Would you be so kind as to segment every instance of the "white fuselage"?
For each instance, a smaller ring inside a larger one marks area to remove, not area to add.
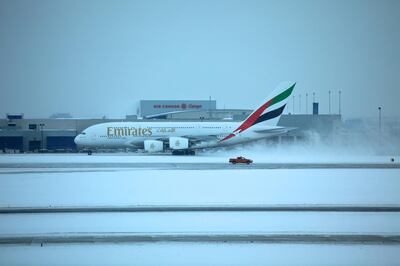
[[[145,140],[160,140],[166,142],[171,137],[181,137],[191,139],[190,149],[208,148],[222,146],[237,144],[281,134],[280,130],[285,128],[279,127],[254,126],[226,140],[222,140],[227,136],[233,132],[242,122],[112,122],[108,123],[98,124],[90,127],[85,130],[75,138],[76,144],[82,147],[93,148],[142,148]]]

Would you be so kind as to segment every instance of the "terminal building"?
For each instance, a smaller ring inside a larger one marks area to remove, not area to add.
[[[180,121],[183,123],[186,121],[243,121],[254,110],[244,109],[216,109],[217,104],[215,100],[204,101],[192,100],[175,100],[171,101],[157,100],[143,100],[139,102],[140,112],[139,116],[135,115],[128,115],[122,119],[91,119],[57,118],[35,119],[25,118],[23,114],[6,114],[6,118],[0,119],[0,152],[76,152],[77,148],[74,142],[74,138],[85,129],[90,126],[101,123],[123,121],[139,121],[143,122],[166,121]],[[314,103],[314,107],[313,114],[286,114],[282,116],[278,124],[280,126],[296,128],[282,136],[273,139],[278,142],[283,140],[288,141],[296,141],[305,139],[307,136],[305,132],[310,131],[314,131],[320,134],[322,138],[327,138],[340,129],[342,122],[340,115],[318,115],[318,104]]]

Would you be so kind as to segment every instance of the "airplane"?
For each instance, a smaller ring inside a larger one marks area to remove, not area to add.
[[[132,122],[113,122],[97,124],[89,127],[76,137],[74,141],[78,146],[88,150],[88,154],[92,155],[92,149],[119,149],[123,148],[142,149],[149,153],[160,152],[167,150],[171,150],[173,155],[194,155],[196,150],[200,149],[221,147],[249,142],[274,136],[288,132],[291,129],[283,127],[277,126],[279,120],[296,83],[283,82],[276,87],[272,92],[269,97],[242,122],[207,122],[203,121],[189,122],[173,122],[169,121],[161,122],[144,121]]]

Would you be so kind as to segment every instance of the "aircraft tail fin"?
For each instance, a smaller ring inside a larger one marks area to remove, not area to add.
[[[245,119],[241,125],[230,134],[220,141],[227,140],[244,131],[254,125],[259,124],[265,126],[276,126],[283,112],[289,98],[296,84],[292,82],[282,82],[275,88],[266,100]]]
[[[283,82],[276,87],[269,96],[263,103],[263,104],[253,111],[244,121],[234,132],[235,134],[243,131],[252,126],[257,124],[261,124],[267,126],[276,126],[283,112],[289,98],[296,84],[292,82]]]

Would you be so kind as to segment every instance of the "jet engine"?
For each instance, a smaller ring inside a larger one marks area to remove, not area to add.
[[[189,139],[180,137],[170,137],[169,140],[169,147],[174,150],[181,149],[185,149],[189,148]]]
[[[162,141],[154,140],[145,140],[144,143],[144,147],[145,151],[150,152],[156,152],[163,151],[163,143]]]

